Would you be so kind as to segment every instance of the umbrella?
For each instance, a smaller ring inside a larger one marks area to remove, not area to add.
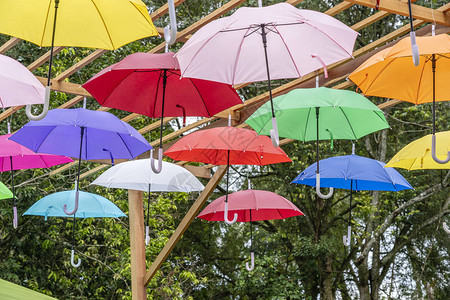
[[[3,108],[14,106],[32,104],[44,104],[44,99],[45,89],[39,81],[27,68],[17,61],[5,55],[0,55],[0,107]]]
[[[441,35],[426,37],[417,37],[417,43],[420,49],[422,58],[418,67],[413,67],[410,63],[410,59],[411,53],[409,47],[408,39],[402,39],[395,45],[381,51],[370,58],[349,75],[349,79],[353,81],[363,92],[366,95],[391,98],[410,102],[417,104],[432,102],[433,124],[431,147],[431,152],[434,160],[439,163],[444,164],[450,161],[450,151],[442,160],[436,157],[435,152],[436,145],[435,106],[435,101],[446,101],[450,100],[450,89],[448,89],[448,83],[450,79],[450,37],[446,33]]]
[[[45,118],[39,121],[30,121],[14,134],[10,139],[36,152],[48,153],[73,157],[78,157],[78,168],[76,189],[78,192],[79,184],[78,186],[81,164],[81,160],[104,159],[110,159],[114,165],[114,158],[119,159],[132,159],[142,153],[151,149],[151,147],[141,134],[127,123],[122,121],[110,113],[101,111],[93,111],[81,108],[76,109],[60,109],[50,110]],[[72,214],[76,212],[78,200],[76,196],[74,211],[66,211],[67,214]]]
[[[146,233],[146,242],[148,245],[149,239],[149,226],[150,192],[185,192],[200,191],[204,189],[203,184],[190,172],[181,166],[163,161],[162,163],[164,167],[160,173],[154,173],[148,167],[149,159],[140,159],[127,162],[121,163],[110,168],[93,181],[90,185],[99,185],[108,188],[116,188],[138,190],[148,192],[147,220]]]
[[[209,204],[197,217],[209,221],[226,221],[227,211],[235,214],[236,222],[250,222],[251,240],[251,267],[246,262],[246,266],[249,271],[253,270],[254,264],[254,256],[252,238],[252,221],[283,219],[290,217],[304,215],[295,205],[285,198],[269,191],[257,190],[248,189],[248,190],[236,192],[225,196],[220,197]]]
[[[413,188],[399,172],[392,168],[385,168],[385,163],[368,158],[359,156],[354,154],[354,146],[352,155],[332,157],[320,161],[321,167],[321,179],[320,183],[322,187],[330,187],[350,190],[350,205],[348,235],[343,237],[344,245],[349,246],[351,234],[351,221],[352,197],[353,191],[399,191]],[[306,169],[291,182],[294,183],[312,186],[316,185],[316,163]]]
[[[73,214],[73,227],[72,238],[73,240],[71,254],[71,263],[73,267],[78,267],[81,263],[80,258],[76,264],[74,262],[74,238],[76,218],[96,218],[109,217],[113,218],[124,217],[126,216],[117,206],[107,199],[99,195],[76,190],[72,190],[68,191],[64,191],[51,194],[34,203],[23,215],[31,215],[44,216],[46,221],[48,217],[69,217],[66,213],[66,207],[74,208],[74,198],[79,200],[77,212]]]
[[[408,144],[392,157],[390,161],[385,165],[388,167],[392,167],[401,168],[409,170],[426,169],[450,169],[450,162],[443,164],[435,162],[431,155],[431,149],[430,145],[432,141],[432,135],[429,134]],[[436,133],[436,139],[439,139],[440,143],[436,146],[436,156],[439,158],[445,158],[450,150],[450,131],[445,131]]]
[[[271,79],[298,78],[323,67],[327,76],[326,65],[351,57],[355,41],[358,33],[336,19],[325,14],[319,12],[296,8],[290,4],[280,3],[271,6],[258,8],[244,7],[238,9],[233,15],[213,21],[204,26],[189,39],[176,55],[180,64],[182,76],[206,79],[235,85],[249,82],[267,80],[268,84],[272,115],[272,130],[271,135],[274,145],[278,146],[277,124],[272,100]]]
[[[352,91],[332,89],[322,87],[310,89],[296,89],[284,95],[277,97],[274,101],[277,108],[275,113],[279,123],[279,136],[295,139],[302,141],[316,141],[316,152],[317,162],[319,162],[319,140],[331,140],[331,146],[334,139],[347,139],[354,140],[376,131],[389,127],[382,111],[366,98]],[[245,121],[260,134],[269,134],[271,114],[269,103],[265,103]],[[316,192],[322,198],[326,199],[332,196],[332,188],[329,194],[323,195],[320,191],[320,182],[319,163],[317,163],[316,178]]]
[[[179,66],[173,52],[168,52],[163,54],[135,53],[128,56],[119,62],[102,70],[83,85],[102,106],[114,108],[141,114],[154,118],[161,118],[160,134],[159,163],[158,169],[151,158],[151,166],[156,174],[161,170],[162,153],[163,121],[164,116],[172,117],[185,116],[210,117],[232,106],[243,103],[236,92],[230,85],[206,80],[185,78],[180,80]]]
[[[51,46],[46,92],[45,97],[44,110],[38,117],[31,114],[31,105],[27,105],[26,109],[27,115],[31,120],[40,120],[46,115],[49,104],[51,71],[54,46],[64,46],[98,48],[110,50],[114,50],[128,43],[146,37],[159,35],[152,22],[145,4],[140,0],[86,0],[68,1],[52,0],[28,1],[4,0],[0,3],[0,32],[29,41],[41,47]]]
[[[48,168],[57,165],[74,161],[68,157],[56,155],[52,155],[41,153],[36,153],[29,149],[9,139],[13,134],[0,135],[0,172],[11,171],[12,191],[13,207],[14,218],[13,223],[14,228],[17,228],[18,224],[16,201],[14,183],[14,170],[42,168]]]
[[[227,192],[225,202],[225,221],[229,224],[236,222],[237,214],[234,214],[234,219],[230,222],[228,218],[227,202],[229,181],[229,170],[228,166],[231,164],[250,165],[265,165],[292,161],[281,148],[273,146],[270,139],[265,136],[259,136],[252,130],[245,129],[228,126],[196,131],[184,137],[171,146],[164,154],[175,160],[200,162],[217,165],[227,165]]]
[[[3,182],[0,182],[0,200],[9,199],[13,198],[13,193],[5,186]]]

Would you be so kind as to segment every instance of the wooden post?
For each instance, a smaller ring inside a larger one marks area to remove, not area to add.
[[[196,200],[178,226],[162,250],[156,258],[145,275],[143,285],[147,285],[159,269],[164,261],[165,261],[185,231],[194,219],[210,195],[214,190],[226,172],[227,166],[219,166],[218,170],[215,173],[208,183],[205,188],[200,195]]]
[[[142,300],[147,299],[146,291],[146,287],[143,282],[146,269],[146,265],[144,233],[143,197],[143,191],[129,190],[128,189],[129,212],[129,221],[131,257],[131,270],[132,292],[132,300]]]

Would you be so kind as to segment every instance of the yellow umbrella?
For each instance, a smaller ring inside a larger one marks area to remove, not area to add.
[[[446,34],[441,35],[426,37],[417,37],[416,39],[421,58],[417,67],[411,64],[411,47],[409,38],[404,38],[392,47],[382,50],[370,58],[349,75],[349,79],[353,81],[362,91],[367,96],[374,96],[390,98],[411,102],[417,104],[433,102],[433,132],[431,152],[435,153],[436,138],[434,136],[436,130],[435,125],[435,101],[446,101],[450,100],[450,90],[448,86],[450,79],[450,36]],[[444,160],[438,159],[436,156],[432,159],[441,164],[445,164],[450,161],[450,151],[447,156],[444,156]]]
[[[432,135],[430,134],[412,142],[399,151],[384,167],[390,167],[401,168],[409,170],[426,169],[450,169],[450,161],[444,164],[440,164],[434,161],[431,154],[431,146]],[[439,132],[435,135],[439,142],[436,148],[436,156],[440,159],[445,159],[449,150],[450,152],[450,131],[445,131],[443,132]]]
[[[130,42],[146,37],[159,35],[149,15],[145,4],[140,0],[0,0],[0,32],[26,40],[43,47],[51,46],[50,62],[44,108],[44,112],[37,116],[31,115],[31,106],[27,106],[27,116],[33,120],[42,119],[46,114],[48,107],[53,50],[53,46],[66,46],[96,48],[114,50]]]

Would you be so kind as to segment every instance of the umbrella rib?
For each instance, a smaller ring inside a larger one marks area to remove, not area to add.
[[[194,87],[200,97],[200,98],[202,101],[204,105],[208,115],[208,117],[211,117],[211,115],[205,102],[199,90],[194,82],[192,78],[189,78],[190,81]]]
[[[245,33],[243,38],[242,38],[239,46],[237,55],[236,56],[234,67],[233,74],[232,83],[234,86],[235,77],[238,63],[242,47],[244,41],[246,37],[249,30],[250,30],[250,26]]]
[[[47,26],[48,19],[49,15],[49,12],[51,8],[52,1],[49,1],[49,3],[47,11],[45,20],[44,25],[44,29],[41,37],[41,41],[39,46],[42,46]],[[54,25],[55,27],[55,24]]]
[[[349,126],[352,131],[353,135],[354,135],[355,139],[359,139],[358,138],[355,133],[353,129],[352,125],[349,120],[341,106],[339,106],[339,108],[343,114],[346,119]]]
[[[280,37],[282,41],[285,46],[290,58],[291,58],[293,64],[297,72],[299,77],[303,77],[302,76],[292,56],[291,52],[288,47],[283,37],[279,31],[278,31],[277,27],[278,25],[273,27],[276,31]],[[285,24],[288,25],[293,25],[291,24]],[[301,22],[300,24],[302,24]],[[282,23],[281,25],[283,25]]]
[[[311,106],[308,110],[308,114],[306,118],[304,119],[306,120],[305,125],[303,140],[306,141],[306,135],[307,127],[310,115],[311,109],[312,109]]]
[[[134,159],[133,155],[128,147],[128,146],[125,142],[120,134],[121,133],[116,132],[116,133],[120,138],[128,151],[132,159],[133,157]]]
[[[53,126],[53,129],[51,130],[40,144],[38,148],[36,149],[35,153],[40,153],[39,148],[40,150],[40,148],[46,140],[48,138],[52,132],[56,127],[57,126]],[[49,153],[52,154],[54,153]]]
[[[371,87],[375,82],[380,74],[389,67],[391,63],[393,63],[396,59],[397,58],[393,58],[384,66],[381,69],[374,77],[375,78],[371,81],[366,89],[366,92],[364,94],[370,95],[369,92],[369,91]]]
[[[97,7],[97,6],[94,1],[95,0],[91,0],[91,1],[95,8],[98,13],[99,16],[103,24],[108,37],[112,46],[112,49],[116,49],[116,47],[115,47],[109,32],[108,27],[107,27],[105,22],[98,8]]]
[[[156,114],[156,105],[158,97],[160,83],[161,81],[161,71],[160,69],[159,74],[158,80],[157,82],[155,95],[154,99],[155,99],[153,107],[153,114],[152,114],[155,118]],[[162,129],[163,128],[159,129],[162,130]],[[166,87],[167,89],[167,86]]]
[[[424,61],[423,67],[420,73],[420,76],[418,81],[417,90],[416,96],[415,103],[418,103],[419,99],[419,93],[422,81],[423,76],[425,69],[425,67],[427,63],[427,61],[428,61],[430,60],[425,60],[425,63]]]
[[[114,92],[122,83],[124,81],[134,73],[137,71],[134,71],[132,72],[120,80],[113,89],[108,95],[105,100],[101,106],[104,106],[109,107],[105,105],[108,103],[106,103],[110,98],[111,96]],[[111,72],[113,72],[116,70],[111,70]],[[112,106],[111,108],[113,108]]]

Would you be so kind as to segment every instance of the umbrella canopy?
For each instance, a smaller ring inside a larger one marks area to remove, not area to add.
[[[114,217],[114,218],[126,216],[115,204],[100,195],[79,191],[79,205],[78,210],[73,216],[77,218],[91,218]],[[68,191],[64,191],[51,194],[34,203],[23,215],[34,215],[48,217],[73,217],[66,214],[63,208],[66,204],[69,208],[73,209],[73,205],[76,193],[76,190],[72,190]]]
[[[30,299],[37,300],[56,300],[58,299],[37,292],[4,280],[0,279],[0,299],[17,300],[26,300]]]
[[[399,191],[413,188],[400,173],[393,168],[385,167],[385,163],[368,158],[352,154],[353,155],[340,156],[328,158],[320,161],[321,169],[321,186],[352,190],[355,191]],[[291,182],[293,183],[302,184],[311,186],[315,186],[316,182],[316,162],[306,169]]]
[[[203,185],[194,175],[184,168],[175,164],[163,161],[163,170],[159,173],[154,173],[149,166],[149,159],[140,159],[127,162],[121,163],[110,168],[93,181],[90,185],[98,185],[110,188],[117,188],[137,190],[148,192],[185,192],[200,191],[204,189]]]
[[[142,153],[151,149],[151,147],[141,134],[127,123],[122,121],[110,113],[101,111],[95,111],[80,108],[76,109],[56,109],[49,111],[47,116],[43,119],[37,122],[31,121],[10,137],[10,139],[36,152],[70,156],[85,160],[118,158],[125,159],[132,159]]]
[[[432,158],[431,151],[432,134],[429,134],[410,143],[399,151],[386,165],[386,167],[392,167],[401,168],[409,170],[426,169],[450,169],[450,162],[443,164],[438,163]],[[445,131],[436,133],[435,136],[438,141],[436,148],[436,156],[440,159],[444,159],[450,151],[450,131]]]
[[[13,198],[13,193],[5,186],[3,182],[0,182],[0,200],[9,199]]]
[[[312,141],[317,139],[317,130],[319,140],[347,139],[355,140],[373,132],[390,127],[382,111],[368,99],[352,91],[321,87],[306,89],[296,89],[274,99],[275,113],[278,124],[279,136],[304,141]],[[270,103],[265,103],[249,117],[246,121],[254,130],[260,134],[268,135],[271,128],[271,112]],[[317,117],[319,127],[317,128]]]
[[[16,60],[4,55],[0,55],[0,108],[6,108],[11,106],[15,106],[31,104],[44,104],[44,99],[45,89],[38,79],[24,66]]]
[[[403,39],[393,46],[385,49],[372,56],[354,71],[349,75],[349,79],[355,83],[365,95],[391,98],[418,104],[433,102],[433,85],[435,88],[435,101],[446,101],[450,100],[450,89],[448,89],[448,82],[450,82],[450,36],[446,34],[426,37],[417,37],[416,39],[419,49],[421,58],[418,68],[411,63],[411,49],[409,37]],[[435,81],[434,86],[432,72],[433,62],[432,58],[434,54],[435,58]]]
[[[291,202],[285,198],[269,191],[255,190],[250,189],[248,190],[236,192],[228,195],[229,206],[228,209],[230,213],[237,213],[238,215],[237,222],[246,222],[266,220],[283,219],[295,216],[303,215],[303,213]],[[210,203],[197,217],[209,221],[224,221],[224,214],[225,200],[226,196],[222,196]]]
[[[152,22],[145,4],[140,0],[79,0],[75,1],[55,0],[20,1],[12,0],[3,0],[0,4],[0,32],[32,42],[42,47],[53,46],[68,46],[98,48],[113,50],[135,40],[146,37],[159,35]],[[53,26],[55,26],[55,38],[52,46],[52,38]],[[57,7],[57,19],[55,15],[55,4]]]
[[[196,79],[184,78],[180,79],[180,73],[178,63],[172,51],[163,54],[141,53],[135,53],[128,56],[119,62],[106,68],[87,81],[83,86],[103,106],[119,109],[144,115],[154,118],[187,116],[210,117],[232,106],[242,103],[242,101],[234,89],[229,85],[211,81]],[[164,110],[162,107],[164,102]]]
[[[231,164],[244,165],[263,165],[286,162],[292,162],[287,155],[281,148],[273,146],[269,137],[257,135],[256,131],[228,126],[196,131],[184,137],[170,147],[164,154],[175,160],[199,162],[207,163],[217,165],[227,165]]]

